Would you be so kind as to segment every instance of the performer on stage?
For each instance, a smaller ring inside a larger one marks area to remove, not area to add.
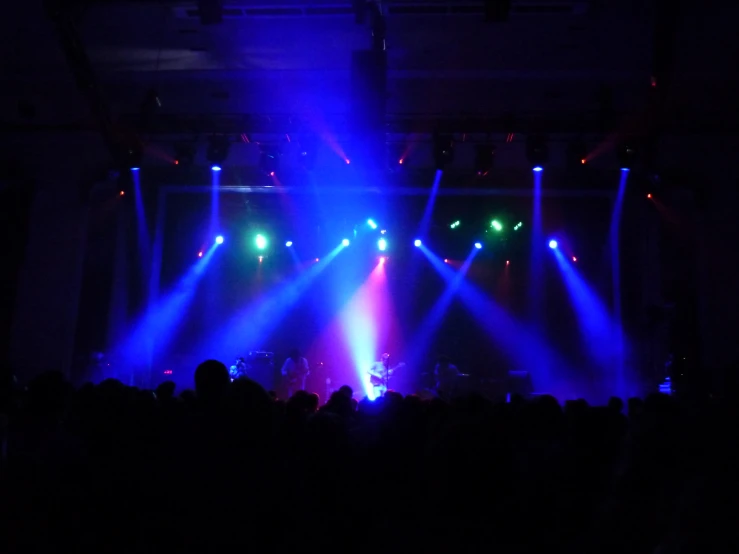
[[[305,381],[310,372],[307,360],[301,356],[298,349],[293,349],[290,353],[289,357],[285,360],[280,373],[286,378],[288,385],[288,398],[290,398],[293,394],[299,390],[305,390]]]
[[[389,380],[395,371],[405,366],[405,363],[401,363],[391,368],[390,365],[390,354],[384,353],[379,361],[374,363],[367,371],[369,380],[374,392],[374,397],[378,398],[382,396],[387,392]]]
[[[443,398],[449,398],[455,395],[458,382],[459,372],[457,367],[451,363],[451,360],[446,356],[440,356],[437,361],[434,371],[434,375],[436,379],[436,391],[439,396]]]

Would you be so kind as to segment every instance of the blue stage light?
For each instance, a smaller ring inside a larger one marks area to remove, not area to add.
[[[558,244],[556,240],[550,240],[548,246],[552,249],[556,249],[558,246]]]
[[[476,249],[480,249],[482,248],[482,244],[480,242],[476,242],[474,245]]]
[[[422,243],[423,242],[419,239],[416,239],[414,242],[414,246],[416,247],[420,247]]]
[[[368,226],[370,226],[373,230],[376,229],[377,229],[377,224],[372,219],[368,219],[367,222]]]
[[[342,240],[342,245],[346,247],[347,246],[349,246],[350,242],[348,238],[347,240],[346,238]]]
[[[141,169],[138,167],[133,167],[132,166],[131,171],[138,171]]]
[[[293,244],[293,242],[291,241],[286,241],[285,246],[287,247],[291,247]]]
[[[382,239],[379,239],[377,244],[380,251],[385,251],[387,247],[387,242],[384,238],[380,238]]]
[[[217,244],[223,244],[224,240],[224,237],[219,235],[219,236],[216,237],[215,242]]]
[[[535,166],[532,171],[539,172],[543,171],[543,167],[541,166]]]
[[[265,249],[267,245],[267,240],[263,235],[259,234],[255,237],[255,243],[257,248],[261,250]]]
[[[214,165],[211,167],[212,171],[221,171],[221,167],[217,165]]]

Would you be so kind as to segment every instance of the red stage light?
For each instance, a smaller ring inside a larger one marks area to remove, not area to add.
[[[506,262],[507,267],[509,264],[510,266],[510,262],[508,259]]]
[[[584,159],[581,159],[581,164],[584,164],[582,165],[586,164],[586,159],[582,158]]]
[[[652,194],[650,193],[649,193],[646,195],[647,199],[651,199],[652,198]]]
[[[174,162],[175,165],[178,165],[179,164],[179,160],[175,159]]]
[[[122,189],[119,193],[119,196],[124,196],[125,194],[125,193]]]
[[[401,158],[398,163],[402,165],[404,162],[405,161]]]

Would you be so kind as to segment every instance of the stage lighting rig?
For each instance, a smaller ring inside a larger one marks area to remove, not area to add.
[[[141,145],[137,143],[138,144],[129,144],[123,148],[122,159],[124,160],[123,164],[126,169],[136,170],[140,169],[143,153],[143,149]]]
[[[309,171],[313,169],[316,163],[318,142],[314,136],[310,135],[300,139],[299,144],[300,147],[299,152],[299,163],[304,169]]]
[[[434,135],[433,156],[437,170],[443,170],[445,166],[453,162],[454,160],[454,141],[451,135]]]
[[[636,147],[630,142],[625,142],[618,145],[617,150],[617,157],[620,169],[631,169],[635,163],[636,153]]]
[[[568,169],[575,170],[581,168],[587,164],[587,148],[586,143],[581,139],[579,138],[572,141],[568,144],[566,165]]]
[[[496,150],[494,145],[490,144],[483,145],[478,145],[476,148],[475,165],[474,169],[477,176],[486,176],[492,169],[494,159]]]
[[[175,155],[174,160],[175,165],[186,167],[190,166],[193,163],[195,155],[195,145],[188,143],[176,143],[174,146]]]
[[[228,136],[222,135],[214,135],[209,140],[206,152],[206,158],[211,165],[221,166],[228,156],[230,145],[230,140]]]
[[[269,176],[274,176],[278,169],[280,152],[278,146],[272,145],[260,144],[260,152],[259,169]]]
[[[534,168],[543,168],[546,164],[548,160],[548,146],[546,137],[539,135],[528,135],[526,141],[526,155],[528,160]]]

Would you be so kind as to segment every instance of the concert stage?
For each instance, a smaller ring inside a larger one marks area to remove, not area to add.
[[[366,370],[386,352],[407,366],[394,377],[390,387],[406,394],[426,389],[438,355],[447,355],[466,376],[465,389],[498,396],[505,394],[510,371],[528,372],[534,392],[553,394],[561,399],[580,397],[601,399],[613,393],[636,394],[642,385],[635,368],[641,353],[629,341],[629,327],[642,311],[638,290],[642,276],[634,264],[613,264],[613,189],[583,197],[554,191],[532,197],[531,190],[499,191],[490,189],[444,190],[442,172],[440,189],[401,189],[385,194],[374,188],[172,187],[160,196],[150,290],[138,317],[122,326],[110,351],[122,368],[134,367],[136,374],[156,383],[170,377],[189,388],[195,366],[204,359],[216,358],[228,365],[254,351],[272,352],[275,362],[253,374],[267,389],[279,388],[279,369],[292,347],[300,349],[312,368],[306,387],[322,396],[345,383],[361,394],[367,391]],[[632,248],[627,233],[618,249],[622,252]]]

